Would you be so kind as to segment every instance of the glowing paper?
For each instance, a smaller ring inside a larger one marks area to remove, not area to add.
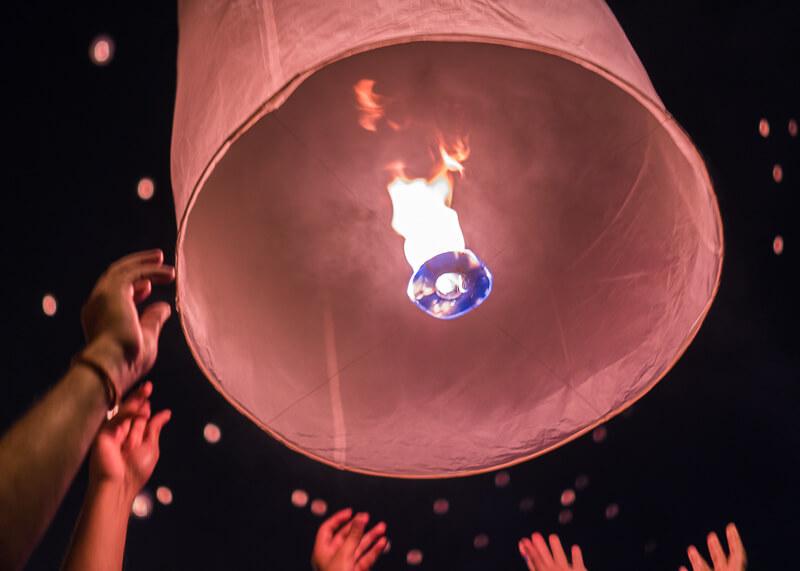
[[[693,339],[715,295],[722,259],[721,223],[711,183],[694,145],[665,109],[608,6],[598,0],[531,0],[345,1],[259,0],[244,4],[213,0],[181,0],[177,93],[172,148],[172,179],[178,222],[178,306],[189,345],[209,380],[236,408],[286,445],[322,462],[350,470],[402,477],[441,477],[485,471],[536,456],[593,428],[647,392],[669,369]],[[433,320],[408,302],[403,239],[393,229],[387,164],[401,159],[411,180],[428,175],[431,163],[430,141],[432,133],[469,135],[468,175],[459,181],[452,203],[467,247],[478,253],[494,275],[492,295],[472,312],[453,320]],[[367,77],[374,82],[366,92],[381,96],[357,100],[352,87]]]

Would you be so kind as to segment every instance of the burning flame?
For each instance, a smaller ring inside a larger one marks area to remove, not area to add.
[[[394,172],[395,177],[388,187],[393,206],[392,227],[406,239],[404,249],[408,261],[415,273],[426,261],[443,252],[465,250],[465,243],[456,212],[451,208],[453,185],[453,172],[464,173],[463,162],[469,157],[469,149],[466,139],[458,137],[452,145],[444,146],[444,136],[439,133],[439,154],[433,171],[427,179],[420,178],[410,179],[405,175],[403,162],[391,163],[387,168]],[[362,78],[354,87],[359,115],[358,124],[366,130],[374,132],[378,130],[377,121],[385,118],[385,124],[396,131],[408,128],[408,120],[397,122],[387,117],[386,105],[392,100],[375,92],[375,80]]]
[[[406,258],[415,273],[427,261],[439,254],[450,251],[464,251],[465,243],[456,212],[450,206],[452,198],[453,183],[452,172],[464,173],[462,162],[469,156],[469,149],[464,141],[459,140],[449,154],[442,144],[439,149],[441,157],[432,175],[427,179],[408,179],[403,172],[403,164],[397,163],[389,166],[397,173],[394,179],[387,188],[393,205],[392,228],[405,238],[404,250]]]
[[[373,132],[377,131],[376,123],[385,113],[382,105],[379,101],[383,98],[374,92],[375,81],[370,79],[361,79],[354,87],[358,103],[359,117],[358,123],[365,129]]]
[[[454,172],[464,175],[464,163],[470,153],[466,138],[445,137],[437,128],[438,134],[438,156],[434,153],[434,167],[428,178],[410,178],[406,175],[404,163],[397,161],[386,167],[395,174],[388,188],[393,207],[392,228],[405,238],[404,247],[405,256],[413,271],[407,290],[408,298],[427,314],[439,319],[454,319],[470,311],[482,303],[491,292],[493,279],[491,273],[475,254],[466,248],[457,213],[451,208]],[[403,113],[404,101],[375,94],[375,80],[363,79],[354,86],[358,105],[359,125],[367,131],[378,132],[378,122],[396,131],[404,130],[420,119]],[[387,115],[387,106],[394,108],[393,117]],[[423,118],[431,116],[421,107]],[[395,120],[394,115],[404,117],[402,121]]]

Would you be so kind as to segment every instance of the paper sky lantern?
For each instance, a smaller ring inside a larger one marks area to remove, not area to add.
[[[663,105],[609,8],[598,0],[437,0],[257,1],[183,0],[179,4],[178,82],[172,148],[172,172],[179,231],[177,252],[178,306],[190,348],[210,381],[236,408],[286,445],[324,463],[359,472],[405,477],[438,477],[476,473],[531,458],[574,438],[621,411],[649,390],[669,369],[695,336],[716,292],[722,260],[721,222],[711,184],[699,153]]]

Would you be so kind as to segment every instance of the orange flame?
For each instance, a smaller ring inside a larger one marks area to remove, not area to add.
[[[465,243],[456,212],[451,207],[453,188],[453,173],[458,172],[463,176],[464,169],[463,162],[469,157],[470,151],[466,138],[459,137],[447,146],[443,135],[439,132],[438,157],[434,152],[434,166],[428,178],[410,179],[405,175],[405,164],[397,160],[386,167],[394,176],[387,188],[393,205],[392,228],[405,238],[404,250],[407,260],[415,272],[428,260],[439,254],[450,251],[461,251],[465,249]],[[365,130],[378,132],[377,122],[383,118],[387,126],[395,131],[404,130],[410,125],[411,119],[407,117],[399,122],[387,116],[386,106],[393,101],[375,93],[375,79],[361,79],[353,88],[357,99],[358,123]]]
[[[369,131],[377,132],[376,122],[386,114],[380,101],[383,98],[374,92],[375,81],[370,79],[361,79],[354,87],[358,103],[359,118],[358,121],[363,128]]]

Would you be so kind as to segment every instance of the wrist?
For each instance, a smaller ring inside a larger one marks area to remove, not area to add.
[[[127,376],[128,365],[123,348],[113,340],[105,336],[100,336],[90,342],[81,354],[101,367],[107,374],[116,389],[117,399],[121,399],[124,393],[130,388],[127,380]]]
[[[117,478],[104,476],[100,477],[90,477],[87,495],[96,498],[101,498],[106,502],[114,504],[126,517],[139,490],[135,489],[126,482],[124,478]]]
[[[102,479],[94,480],[90,479],[87,494],[87,500],[91,500],[100,504],[113,507],[113,511],[127,519],[133,502],[138,492],[133,490],[122,481],[107,479]]]

